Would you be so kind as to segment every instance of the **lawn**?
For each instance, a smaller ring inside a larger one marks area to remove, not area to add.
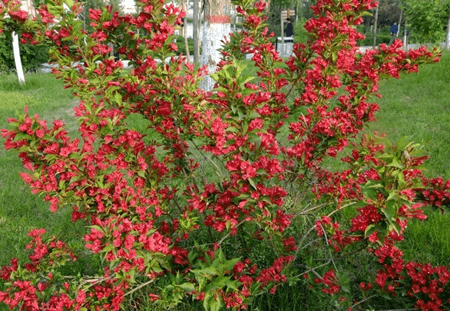
[[[378,131],[386,134],[391,141],[396,141],[403,137],[407,137],[409,141],[414,141],[423,144],[425,152],[431,158],[427,161],[425,174],[428,178],[440,176],[446,179],[450,179],[450,167],[449,163],[450,145],[450,74],[450,52],[444,52],[441,62],[436,64],[423,66],[418,74],[403,74],[399,80],[393,79],[381,83],[380,91],[383,96],[379,101],[380,108],[377,119],[369,128],[373,131]],[[413,220],[406,230],[405,241],[403,246],[407,260],[428,261],[434,264],[449,264],[450,252],[450,213],[442,214],[429,208],[425,210],[429,217],[425,222]]]
[[[28,186],[24,184],[18,173],[23,170],[20,160],[15,152],[4,150],[3,145],[0,149],[0,247],[0,265],[6,265],[12,257],[17,257],[22,261],[28,257],[23,251],[28,241],[27,233],[34,228],[44,227],[52,234],[59,236],[64,236],[67,241],[78,241],[83,234],[84,230],[81,226],[73,226],[70,219],[71,209],[61,210],[54,214],[49,211],[47,203],[41,198],[31,194]],[[0,128],[7,128],[7,118],[17,116],[27,105],[31,115],[38,114],[42,115],[50,122],[55,119],[61,119],[67,123],[69,129],[76,133],[76,121],[73,115],[72,107],[77,103],[70,91],[62,88],[62,81],[56,80],[51,74],[33,74],[26,76],[26,83],[23,87],[17,84],[15,76],[11,75],[2,75],[0,82]]]

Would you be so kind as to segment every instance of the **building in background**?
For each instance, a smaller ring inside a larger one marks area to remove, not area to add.
[[[36,15],[37,13],[32,0],[21,0],[21,10],[27,11],[29,15],[33,16],[31,17],[36,17]]]
[[[136,2],[133,0],[122,0],[121,3],[121,5],[123,13],[128,14],[132,14],[136,13]]]

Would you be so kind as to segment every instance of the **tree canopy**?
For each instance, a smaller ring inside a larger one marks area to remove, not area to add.
[[[449,14],[449,8],[448,10],[449,1],[405,0],[405,11],[408,21],[408,25],[410,29],[411,40],[419,43],[434,44],[444,41],[445,37],[445,30]]]

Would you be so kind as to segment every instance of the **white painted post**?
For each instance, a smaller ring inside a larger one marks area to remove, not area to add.
[[[283,56],[284,56],[285,52],[285,49],[284,44],[285,46],[284,39],[284,25],[283,14],[281,17],[281,44],[280,55]]]
[[[450,49],[450,3],[449,6],[449,10],[448,23],[446,37],[446,49]]]
[[[25,80],[22,65],[20,55],[19,44],[18,35],[14,32],[12,33],[13,45],[13,51],[18,79],[20,84],[25,83]]]
[[[408,50],[407,35],[407,30],[406,25],[404,31],[404,36],[403,40],[404,50],[406,51]]]
[[[408,30],[407,29],[407,25],[406,23],[407,21],[405,17],[404,24],[404,29],[403,44],[404,50],[407,51],[408,49],[408,38],[407,34]]]
[[[375,15],[374,24],[373,28],[374,26],[373,32],[374,30],[373,45],[373,49],[375,49],[376,45],[377,26],[378,16],[379,8],[380,2],[376,8]]]
[[[218,50],[222,47],[222,41],[224,37],[228,37],[231,30],[230,22],[231,22],[230,12],[231,2],[230,0],[212,0],[204,3],[204,13],[205,21],[202,30],[202,53],[200,60],[201,65],[206,65],[207,69],[209,73],[215,73],[217,65],[221,59],[222,55]],[[203,90],[211,91],[216,81],[208,75],[201,81],[200,86]]]

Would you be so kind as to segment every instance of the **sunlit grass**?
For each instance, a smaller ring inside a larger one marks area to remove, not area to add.
[[[380,110],[377,117],[377,121],[370,126],[371,131],[377,130],[382,133],[386,133],[388,138],[392,141],[396,141],[402,137],[406,137],[410,140],[423,144],[426,154],[430,155],[430,159],[427,161],[425,175],[430,178],[440,176],[446,179],[450,179],[450,167],[449,163],[450,145],[450,74],[450,52],[445,51],[440,63],[422,66],[417,74],[403,74],[399,80],[393,79],[382,82],[380,89],[383,98],[379,100]],[[425,221],[412,220],[408,226],[405,236],[405,240],[402,244],[406,259],[424,262],[428,261],[433,264],[448,264],[450,256],[450,213],[441,214],[431,208],[427,208],[426,213],[429,218]]]
[[[30,241],[26,233],[35,228],[46,228],[49,234],[63,237],[67,241],[81,243],[81,239],[84,234],[83,226],[71,224],[70,209],[62,209],[55,213],[50,212],[48,206],[41,197],[31,194],[30,189],[22,180],[18,174],[24,169],[15,151],[7,151],[1,146],[0,154],[0,265],[8,264],[11,258],[17,257],[22,261],[27,259],[28,253],[24,252],[26,244]],[[49,74],[26,75],[26,85],[19,85],[14,75],[0,75],[0,128],[8,128],[7,118],[13,118],[23,111],[27,105],[30,115],[41,114],[47,121],[51,122],[55,119],[61,119],[68,123],[74,132],[76,121],[73,116],[72,109],[76,102],[70,91],[63,89],[62,83]]]

